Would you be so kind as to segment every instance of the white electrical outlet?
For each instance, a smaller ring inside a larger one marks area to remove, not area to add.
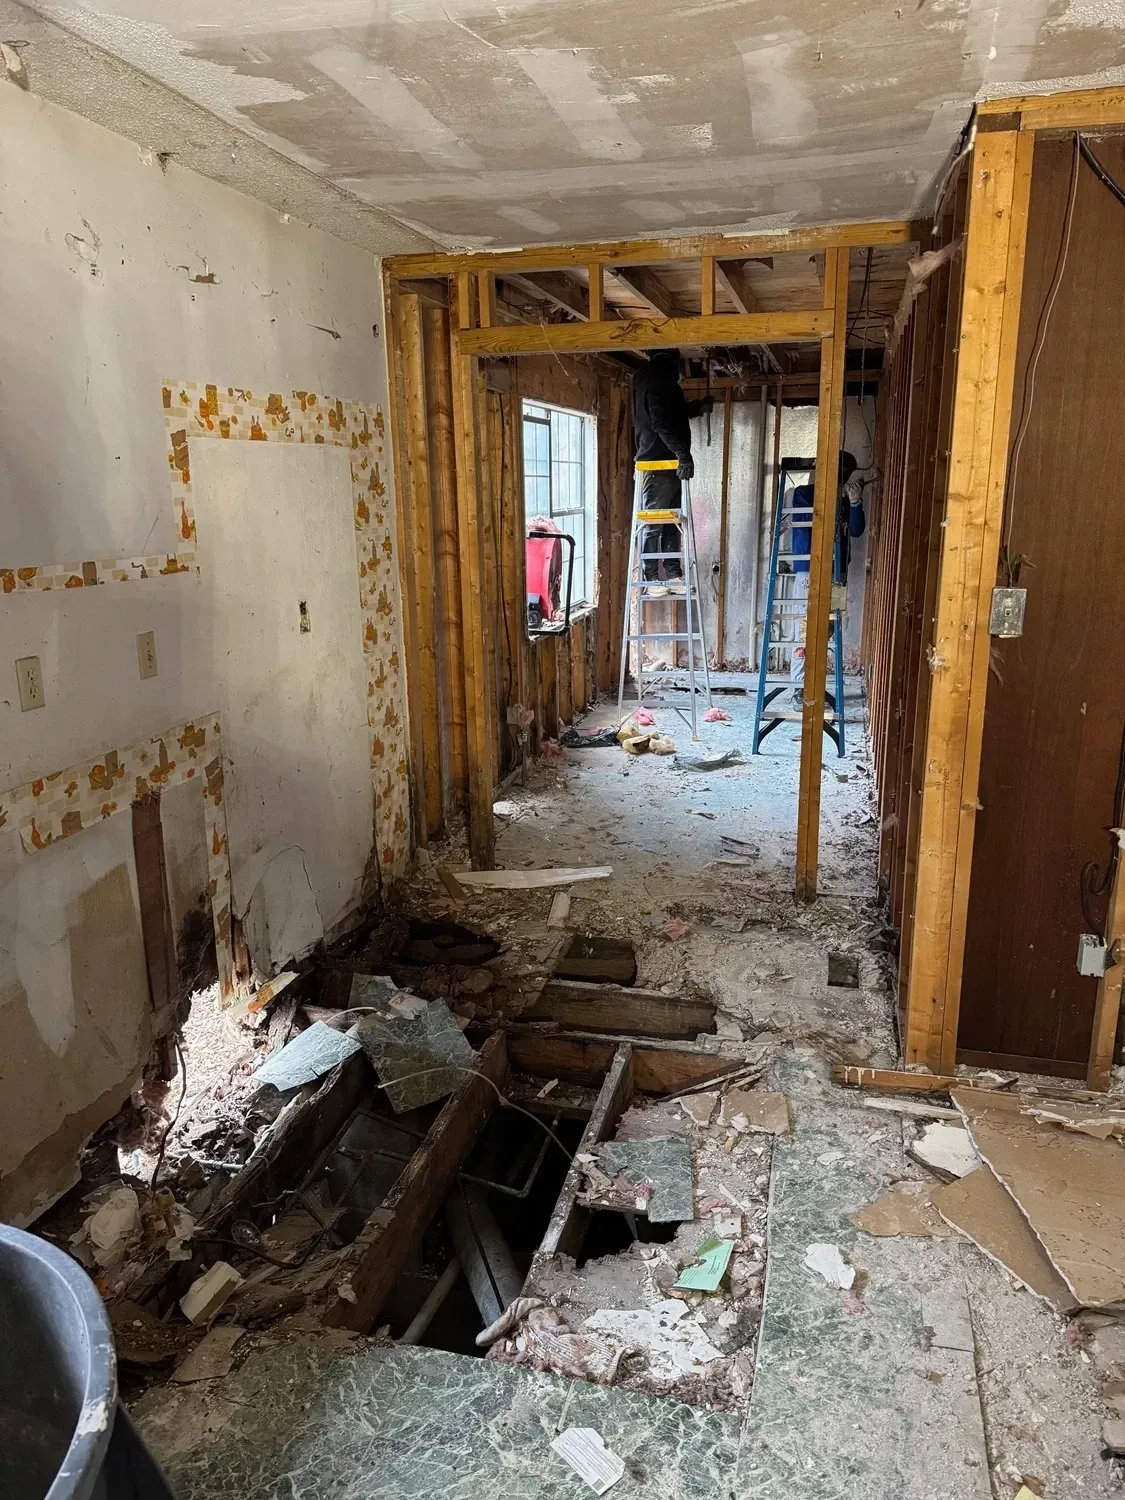
[[[149,631],[137,634],[137,647],[140,679],[155,678],[158,674],[158,668],[154,632]]]
[[[27,711],[45,706],[45,698],[39,657],[32,656],[19,659],[15,662],[18,683],[21,711]]]

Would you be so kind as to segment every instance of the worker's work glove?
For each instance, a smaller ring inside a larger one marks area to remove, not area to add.
[[[682,481],[690,481],[694,476],[694,464],[691,455],[680,457],[677,468],[677,476]]]

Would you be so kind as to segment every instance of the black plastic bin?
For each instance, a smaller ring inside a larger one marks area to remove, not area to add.
[[[117,1397],[115,1348],[108,1316],[96,1287],[79,1264],[61,1250],[35,1235],[0,1224],[0,1495],[6,1500],[172,1500],[172,1492]]]

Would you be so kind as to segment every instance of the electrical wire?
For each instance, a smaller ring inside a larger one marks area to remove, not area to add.
[[[1107,189],[1125,206],[1125,191],[1105,169],[1095,155],[1084,138],[1078,135],[1079,147],[1083,159]]]
[[[1023,444],[1028,430],[1034,399],[1037,370],[1053,310],[1058,296],[1067,262],[1072,232],[1081,154],[1081,138],[1077,132],[1074,137],[1073,161],[1063,229],[1052,282],[1040,313],[1036,334],[1025,378],[1020,422],[1012,449],[1012,457],[1006,480],[1007,510],[1002,556],[1009,586],[1014,586],[1017,574],[1011,555],[1011,545],[1015,508],[1016,481]]]
[[[159,1176],[172,1130],[177,1122],[186,1096],[188,1084],[186,1062],[180,1040],[176,1038],[175,1043],[182,1083],[180,1094],[175,1110],[163,1132],[160,1148],[149,1185],[149,1193],[155,1192]]]
[[[1110,850],[1104,875],[1095,860],[1088,861],[1081,869],[1079,880],[1080,901],[1087,929],[1097,934],[1104,943],[1108,941],[1105,922],[1099,923],[1092,914],[1091,899],[1104,897],[1110,890],[1117,871],[1120,855],[1118,832],[1125,824],[1125,727],[1123,727],[1113,808],[1113,823],[1107,830],[1110,841]]]

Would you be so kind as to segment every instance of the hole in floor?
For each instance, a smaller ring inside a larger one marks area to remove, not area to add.
[[[625,1252],[633,1243],[670,1243],[679,1227],[679,1222],[651,1223],[646,1216],[609,1210],[594,1210],[577,1262],[579,1269],[589,1261]]]

